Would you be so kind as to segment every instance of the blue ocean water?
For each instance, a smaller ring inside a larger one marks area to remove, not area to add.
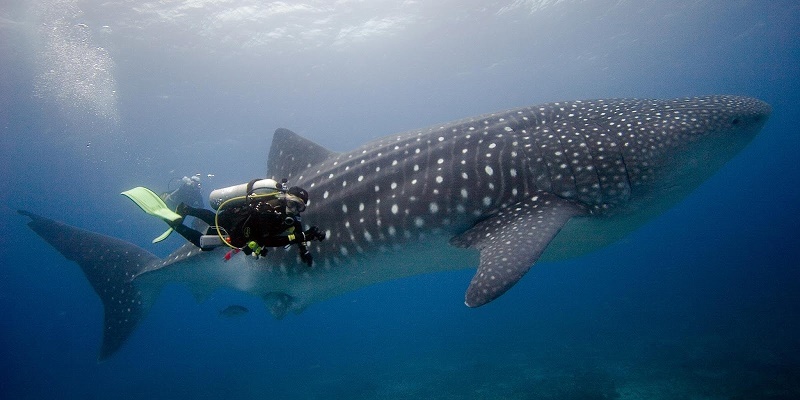
[[[800,6],[793,1],[609,1],[551,0],[402,2],[150,2],[42,1],[0,5],[0,221],[5,233],[0,240],[0,398],[181,398],[369,399],[384,398],[493,399],[800,399],[800,241],[795,229],[800,221],[800,167],[797,162],[800,87]],[[614,245],[588,255],[560,262],[540,263],[501,299],[478,309],[463,307],[463,294],[474,270],[428,274],[374,285],[309,307],[303,313],[275,321],[257,298],[225,288],[198,305],[185,285],[169,284],[124,347],[107,361],[96,362],[103,328],[103,306],[80,270],[27,228],[20,208],[132,242],[163,257],[182,243],[179,237],[154,246],[150,241],[164,226],[143,216],[118,192],[139,185],[167,191],[172,178],[200,173],[206,190],[243,182],[263,174],[273,130],[285,126],[333,150],[346,151],[380,136],[482,113],[550,101],[610,97],[678,97],[704,94],[737,94],[758,97],[773,105],[773,114],[760,135],[719,172],[678,205]],[[250,311],[230,318],[219,313],[233,303]]]

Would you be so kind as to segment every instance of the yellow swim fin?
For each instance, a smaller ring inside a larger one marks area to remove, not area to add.
[[[152,240],[152,243],[157,243],[166,239],[174,230],[173,228],[168,228],[168,230],[167,230],[159,236],[157,237]]]
[[[130,199],[145,212],[150,215],[158,217],[168,223],[174,223],[180,221],[183,217],[171,210],[157,194],[144,187],[137,187],[120,193]],[[170,228],[165,232],[153,240],[153,244],[159,242],[167,238],[174,229]]]

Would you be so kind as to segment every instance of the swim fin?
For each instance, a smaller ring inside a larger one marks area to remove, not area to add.
[[[169,224],[178,223],[183,217],[169,209],[165,202],[155,193],[144,187],[137,187],[120,193],[129,198],[146,213],[160,218]],[[169,228],[166,232],[153,240],[153,244],[159,242],[165,239],[172,233],[173,229]]]

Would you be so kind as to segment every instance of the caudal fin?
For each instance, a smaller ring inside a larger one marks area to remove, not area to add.
[[[159,260],[155,255],[133,244],[114,238],[67,225],[23,210],[18,210],[19,213],[31,218],[28,226],[69,260],[76,262],[81,268],[104,305],[104,320],[103,341],[99,356],[100,360],[106,359],[121,347],[145,314],[148,305],[141,293],[133,284],[133,279]]]

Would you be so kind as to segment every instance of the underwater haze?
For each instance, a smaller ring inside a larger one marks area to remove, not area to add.
[[[752,399],[785,400],[800,398],[800,168],[800,3],[790,0],[622,0],[260,1],[254,0],[114,1],[41,0],[0,4],[0,196],[0,382],[0,397],[8,399],[584,399]],[[495,111],[553,101],[602,98],[670,98],[713,94],[751,95],[773,105],[772,116],[753,142],[677,206],[610,246],[567,261],[538,263],[514,288],[491,304],[475,309],[464,306],[464,293],[475,269],[421,275],[377,284],[312,305],[299,314],[275,320],[258,297],[223,289],[198,304],[186,285],[168,284],[124,346],[104,362],[97,362],[103,331],[103,305],[81,271],[28,228],[18,208],[128,241],[163,257],[185,242],[177,235],[155,245],[150,241],[165,228],[118,193],[135,186],[171,191],[183,176],[199,174],[205,192],[264,176],[273,131],[285,127],[334,151],[348,151],[378,137]]]

